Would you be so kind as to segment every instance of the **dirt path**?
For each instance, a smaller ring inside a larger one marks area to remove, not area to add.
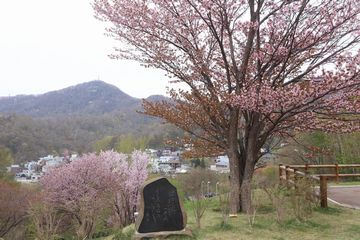
[[[328,189],[328,200],[339,204],[344,206],[353,208],[360,209],[360,186],[329,186]]]

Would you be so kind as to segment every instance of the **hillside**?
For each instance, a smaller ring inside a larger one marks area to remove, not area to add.
[[[36,117],[47,117],[57,115],[86,114],[101,114],[116,111],[133,111],[141,106],[141,100],[131,97],[114,86],[101,81],[93,81],[81,84],[56,91],[54,91],[39,95],[23,95],[12,97],[4,97],[0,99],[0,112],[5,113],[14,113]]]
[[[65,149],[81,152],[91,151],[94,143],[106,136],[120,136],[125,135],[157,137],[173,130],[170,126],[162,124],[160,120],[138,113],[142,110],[141,100],[128,95],[116,87],[101,81],[93,81],[39,95],[4,97],[0,98],[0,145],[4,145],[12,151],[17,162],[28,161],[53,152],[58,153]],[[147,98],[152,101],[164,100],[168,98],[156,95]]]

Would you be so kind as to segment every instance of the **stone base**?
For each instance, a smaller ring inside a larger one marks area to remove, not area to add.
[[[133,239],[138,240],[145,238],[164,238],[170,235],[184,235],[192,237],[193,236],[191,230],[186,228],[185,229],[178,231],[168,231],[156,232],[144,233],[140,233],[136,231]]]

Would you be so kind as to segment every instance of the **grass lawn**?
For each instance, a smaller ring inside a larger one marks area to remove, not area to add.
[[[260,208],[256,217],[254,226],[251,229],[246,216],[240,215],[236,218],[230,219],[230,225],[225,230],[220,226],[221,218],[219,212],[208,211],[204,217],[202,230],[194,231],[197,239],[206,239],[210,240],[225,239],[253,240],[258,239],[295,239],[336,239],[341,240],[360,239],[360,211],[332,207],[327,210],[315,209],[312,217],[305,222],[300,222],[294,218],[289,217],[282,225],[275,222],[275,214],[271,208]],[[190,228],[194,225],[194,219],[190,216],[188,223]],[[170,239],[185,239],[176,237]]]
[[[344,186],[355,185],[359,185],[360,187],[360,181],[350,181],[346,182],[337,182],[339,183],[335,182],[329,182],[329,185],[332,186]]]
[[[230,219],[230,224],[225,228],[220,227],[221,219],[221,213],[210,209],[205,214],[202,224],[202,228],[194,231],[195,239],[218,240],[233,239],[246,240],[269,239],[285,240],[290,239],[300,239],[304,240],[309,239],[324,239],[351,240],[360,240],[360,211],[342,208],[332,205],[327,209],[315,208],[311,217],[306,222],[301,222],[295,219],[290,208],[288,211],[288,217],[282,224],[278,224],[275,219],[275,212],[270,205],[263,204],[258,208],[254,226],[250,227],[247,216],[242,214],[235,218]],[[189,208],[188,213],[188,226],[192,229],[194,229],[195,221]],[[172,237],[168,239],[185,239],[187,238]]]
[[[171,236],[166,239],[179,240],[193,239],[216,240],[257,240],[261,239],[292,240],[298,239],[305,240],[322,239],[351,240],[360,240],[360,210],[353,210],[331,205],[328,209],[314,208],[313,214],[307,221],[301,222],[296,220],[290,207],[288,207],[286,218],[282,224],[278,224],[275,219],[276,218],[274,209],[270,205],[267,199],[264,197],[259,205],[255,219],[255,224],[251,228],[248,222],[248,216],[241,214],[236,218],[231,218],[228,225],[224,227],[221,226],[222,219],[217,199],[212,198],[209,209],[206,212],[201,222],[202,226],[200,230],[195,228],[195,221],[189,204],[185,203],[185,207],[188,215],[188,228],[193,230],[194,238],[179,236]],[[107,238],[103,238],[103,240],[112,240],[111,236]]]

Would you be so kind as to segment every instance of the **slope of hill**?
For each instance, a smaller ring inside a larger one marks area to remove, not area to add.
[[[134,98],[126,94],[116,87],[101,81],[93,81],[81,84],[56,91],[54,91],[39,95],[23,95],[12,97],[4,97],[0,99],[0,112],[5,113],[14,113],[36,117],[47,117],[57,115],[86,114],[97,114],[108,113],[114,111],[123,111],[132,110],[140,107],[141,103],[139,99]]]
[[[66,148],[74,151],[83,152],[91,151],[95,142],[107,136],[122,136],[126,135],[156,137],[172,129],[157,119],[137,112],[142,110],[141,99],[134,98],[126,94],[116,87],[100,81],[92,81],[63,89],[39,95],[7,97],[0,98],[0,144],[10,149],[14,155],[17,162],[28,161],[53,152],[60,152]],[[167,100],[164,96],[154,95],[147,99],[151,101]]]

